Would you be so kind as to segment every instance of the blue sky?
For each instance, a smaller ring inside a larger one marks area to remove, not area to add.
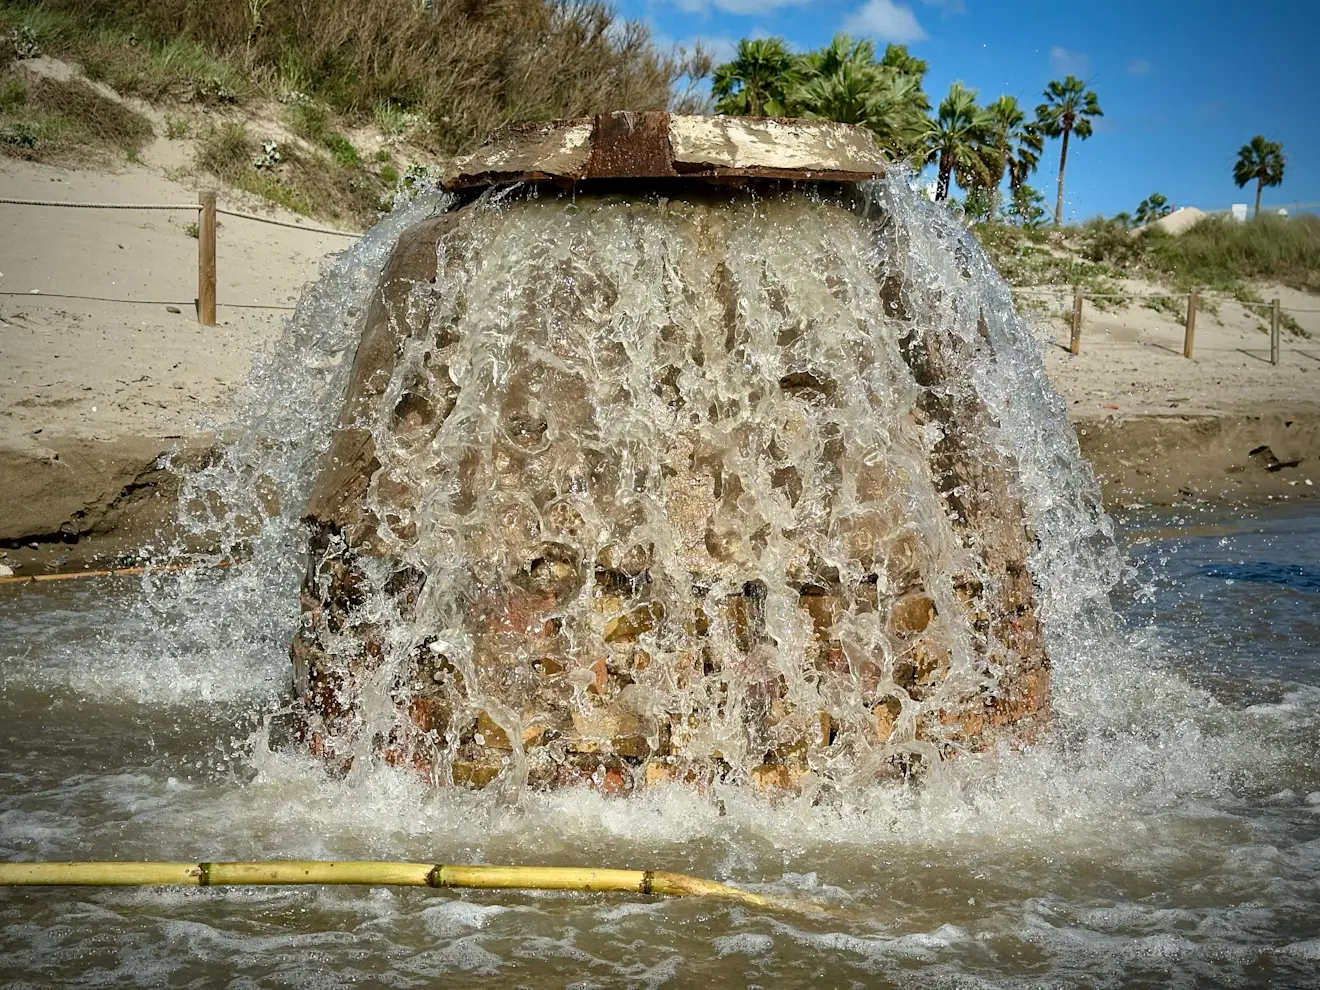
[[[1007,93],[1034,109],[1047,82],[1071,72],[1088,80],[1105,112],[1091,140],[1071,143],[1066,178],[1065,217],[1076,219],[1134,209],[1141,199],[1157,190],[1176,204],[1224,210],[1233,202],[1253,202],[1254,187],[1239,191],[1230,175],[1238,148],[1258,132],[1283,144],[1288,163],[1283,186],[1265,191],[1265,205],[1320,202],[1320,52],[1320,0],[1257,0],[1253,4],[1218,0],[1093,0],[1089,3],[975,0],[614,0],[623,14],[647,21],[663,42],[703,41],[726,57],[740,36],[781,35],[796,49],[821,46],[837,31],[908,44],[912,53],[930,63],[925,89],[936,104],[956,79],[979,90],[983,103]],[[1051,140],[1033,182],[1053,208],[1059,143]]]

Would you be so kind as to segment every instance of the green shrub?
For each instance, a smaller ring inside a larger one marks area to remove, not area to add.
[[[1096,218],[1084,224],[1079,234],[1082,255],[1089,261],[1114,265],[1126,269],[1138,268],[1145,261],[1151,234],[1147,230],[1137,233],[1131,232],[1121,220]]]
[[[393,101],[385,101],[376,105],[373,109],[373,119],[382,132],[389,138],[398,138],[415,128],[418,122],[418,114],[407,109]]]
[[[12,75],[0,79],[0,142],[8,153],[51,161],[95,159],[113,151],[133,158],[153,134],[150,122],[142,116],[101,94],[83,82],[37,78],[26,84]]]
[[[393,186],[397,185],[399,178],[399,174],[396,168],[389,164],[385,164],[379,171],[379,177],[382,182],[389,186]]]
[[[187,119],[167,114],[165,118],[166,131],[165,136],[172,140],[180,140],[188,138],[192,132],[191,124]]]
[[[39,131],[36,125],[26,120],[17,122],[0,124],[0,143],[21,152],[34,151],[40,146],[41,142]]]
[[[270,140],[260,146],[240,124],[226,123],[209,131],[199,144],[197,165],[235,186],[294,212],[368,225],[377,219],[379,195],[384,188],[378,178],[361,171],[338,167],[319,154],[307,154],[288,144],[280,145]]]
[[[336,133],[328,133],[322,137],[322,143],[330,151],[333,162],[342,168],[355,168],[360,162],[360,157],[355,147],[343,135]]]
[[[26,102],[27,94],[26,88],[20,79],[10,77],[0,81],[0,113],[11,113],[20,107]]]

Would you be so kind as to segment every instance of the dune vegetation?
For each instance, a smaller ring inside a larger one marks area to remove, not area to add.
[[[604,0],[207,0],[0,0],[0,152],[45,161],[69,159],[75,149],[132,155],[152,134],[145,120],[128,129],[122,105],[114,116],[119,134],[96,130],[96,113],[85,114],[71,104],[97,95],[80,81],[61,88],[16,71],[15,63],[45,54],[79,66],[89,80],[106,84],[121,96],[140,98],[166,114],[166,137],[197,140],[199,167],[282,206],[321,216],[368,224],[410,166],[433,164],[475,146],[503,125],[529,120],[576,116],[614,109],[701,109],[705,104],[693,85],[709,73],[710,59],[701,52],[659,49],[644,24],[621,19]],[[368,154],[351,136],[365,131],[385,138]],[[271,139],[271,117],[293,140]]]
[[[679,96],[674,87],[693,67],[689,59],[659,50],[643,24],[620,19],[609,4],[595,0],[438,0],[426,6],[415,0],[210,0],[43,0],[39,3],[5,0],[0,10],[11,27],[26,28],[46,51],[77,57],[92,77],[102,79],[120,92],[157,101],[172,98],[216,104],[240,103],[258,96],[301,96],[348,120],[410,119],[422,144],[449,154],[479,144],[491,131],[510,122],[585,114],[607,109],[662,109]]]

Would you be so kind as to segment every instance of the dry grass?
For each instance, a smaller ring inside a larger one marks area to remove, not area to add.
[[[157,99],[168,96],[210,102],[241,101],[259,89],[273,95],[299,94],[354,120],[367,120],[383,106],[418,116],[418,138],[440,153],[470,148],[507,123],[620,109],[661,109],[670,103],[672,88],[694,67],[657,50],[643,24],[619,20],[609,5],[599,0],[437,0],[429,12],[414,0],[47,0],[37,3],[2,0],[0,8],[9,21],[32,26],[41,43],[79,57],[95,73],[122,91]]]
[[[279,101],[290,129],[308,145],[283,148],[278,166],[255,168],[256,141],[225,126],[198,138],[205,169],[298,212],[368,223],[398,171],[388,152],[377,162],[366,162],[344,134],[374,122],[394,147],[403,139],[424,159],[471,149],[504,124],[618,109],[694,108],[693,90],[676,91],[710,69],[706,54],[671,56],[656,49],[645,26],[619,19],[605,0],[436,0],[429,12],[416,0],[0,0],[0,64],[39,52],[80,63],[89,77],[156,104],[193,104],[241,117],[243,105]],[[34,147],[66,146],[64,123],[10,119],[8,151],[35,157]],[[171,106],[169,137],[194,136],[200,115]]]
[[[974,232],[1005,279],[1014,286],[1080,285],[1094,292],[1116,292],[1119,277],[1137,277],[1169,288],[1171,295],[1143,297],[1140,305],[1180,321],[1185,319],[1187,300],[1180,295],[1193,287],[1230,295],[1245,304],[1263,301],[1253,282],[1272,281],[1303,291],[1320,294],[1320,218],[1304,215],[1290,218],[1266,216],[1241,224],[1226,217],[1210,217],[1176,237],[1156,228],[1133,232],[1117,221],[1100,218],[1056,232],[1034,231],[998,223],[977,224]],[[1300,325],[1285,312],[1282,325],[1291,333],[1305,335]],[[1212,314],[1218,310],[1215,299],[1202,295],[1199,308]],[[1126,302],[1093,298],[1092,304],[1101,309]]]
[[[1243,279],[1273,280],[1302,291],[1320,292],[1320,217],[1305,215],[1289,218],[1266,215],[1241,224],[1225,217],[1209,217],[1178,237],[1166,235],[1152,237],[1149,249],[1152,264],[1185,283],[1229,289]]]
[[[11,71],[0,74],[0,154],[50,163],[69,163],[134,157],[152,136],[152,126],[144,117],[96,92],[93,88],[80,81],[62,82],[44,78],[30,77]]]
[[[390,189],[382,179],[364,170],[346,168],[318,155],[310,155],[286,144],[278,147],[278,163],[258,167],[253,163],[264,156],[261,146],[242,125],[230,122],[214,128],[198,142],[197,166],[232,185],[296,212],[367,226],[377,218],[382,198]]]

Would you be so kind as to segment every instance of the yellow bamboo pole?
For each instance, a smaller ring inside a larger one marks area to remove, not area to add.
[[[229,567],[233,562],[226,560],[212,563],[202,564],[187,563],[153,566],[141,566],[77,572],[53,573],[30,575],[15,575],[0,577],[0,584],[22,584],[69,580],[97,577],[116,577],[175,572],[190,569],[197,566],[220,567]]]
[[[353,884],[478,889],[507,889],[615,892],[678,897],[707,897],[731,900],[759,908],[793,907],[744,890],[682,874],[668,872],[570,867],[463,865],[366,861],[268,861],[195,863],[159,862],[48,862],[0,863],[0,886],[137,886],[182,885],[199,886],[252,885]]]

